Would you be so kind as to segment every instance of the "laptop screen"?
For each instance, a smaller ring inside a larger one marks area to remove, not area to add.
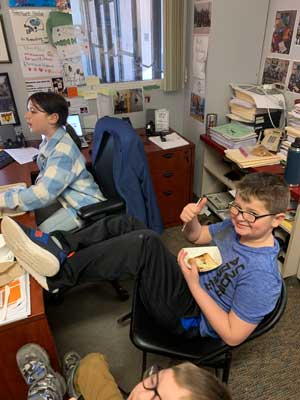
[[[79,116],[78,114],[72,114],[74,115],[69,115],[67,119],[67,123],[72,126],[78,136],[83,136],[83,133]]]

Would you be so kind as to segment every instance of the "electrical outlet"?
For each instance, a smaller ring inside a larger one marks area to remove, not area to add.
[[[14,127],[15,131],[15,132],[17,136],[23,134],[22,126],[16,126]]]

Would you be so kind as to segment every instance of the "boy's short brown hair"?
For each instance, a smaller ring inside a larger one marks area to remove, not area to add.
[[[268,212],[275,214],[285,212],[288,207],[290,198],[289,187],[281,176],[263,172],[258,173],[251,173],[244,176],[236,185],[237,193],[244,201],[249,202],[253,196],[254,197],[263,202]]]

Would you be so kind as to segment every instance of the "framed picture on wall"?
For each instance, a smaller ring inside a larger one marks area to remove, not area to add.
[[[0,14],[0,63],[12,63],[8,47],[7,42],[6,36],[4,28],[3,18]]]
[[[9,78],[8,73],[0,73],[0,125],[19,125],[20,123],[19,117],[16,106]]]

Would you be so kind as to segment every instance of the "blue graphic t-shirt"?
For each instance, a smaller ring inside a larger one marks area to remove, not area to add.
[[[216,269],[199,275],[200,286],[211,296],[222,309],[228,312],[232,309],[239,318],[249,323],[258,324],[263,318],[266,315],[273,310],[280,295],[281,289],[282,281],[278,266],[277,258],[279,246],[276,240],[273,247],[252,248],[241,244],[230,219],[219,223],[213,224],[209,226],[209,231],[212,237],[212,244],[218,247],[222,257],[222,264]],[[204,316],[200,314],[198,321],[201,336],[207,336],[218,337]],[[186,329],[189,326],[194,325],[196,321],[187,320],[182,322]]]

